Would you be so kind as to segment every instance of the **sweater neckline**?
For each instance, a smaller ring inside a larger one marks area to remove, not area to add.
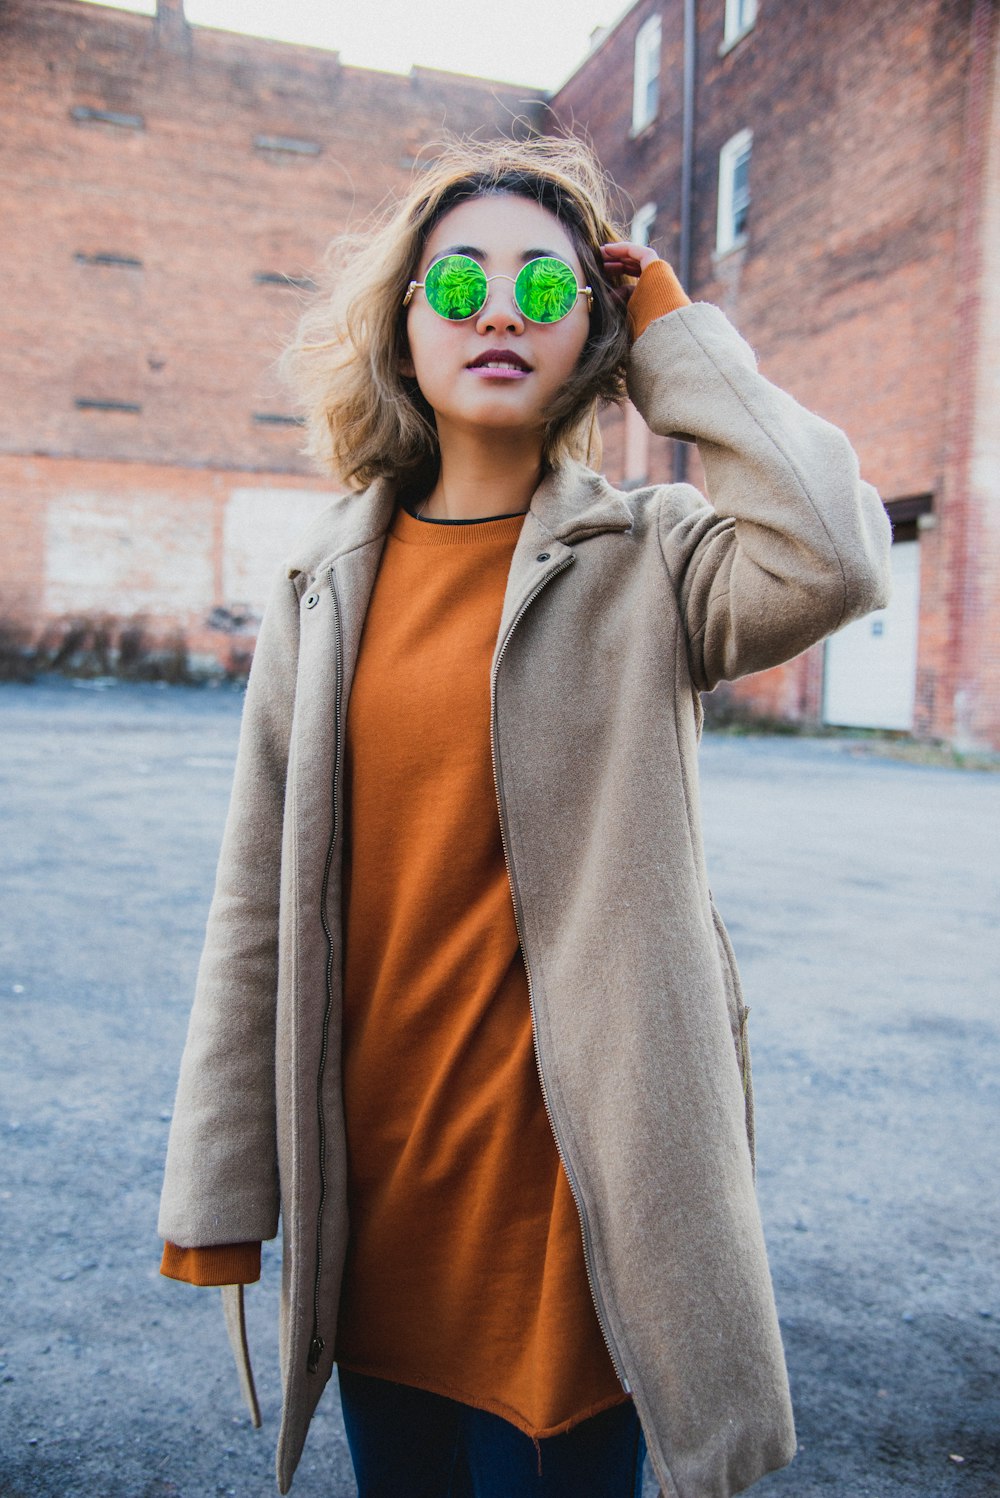
[[[407,507],[400,505],[396,511],[390,531],[394,538],[408,544],[422,546],[460,546],[516,543],[524,522],[526,511],[510,515],[457,522],[418,519]]]

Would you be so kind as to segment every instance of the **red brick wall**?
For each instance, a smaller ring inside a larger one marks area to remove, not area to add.
[[[211,658],[229,668],[237,657],[246,665],[269,589],[294,538],[331,498],[308,476],[190,468],[172,464],[0,455],[0,533],[4,538],[4,591],[0,625],[28,647],[59,638],[82,623],[107,627],[115,638],[122,628],[141,626],[153,644],[180,637],[197,671]]]
[[[947,531],[943,537],[947,561],[942,582],[948,638],[938,646],[938,678],[950,717],[947,733],[958,745],[1000,744],[1000,17],[990,0],[975,0],[970,26],[970,60],[963,125],[964,148],[960,159],[955,329],[948,401]]]
[[[412,164],[448,132],[498,133],[533,106],[531,91],[419,69],[405,77],[340,66],[336,54],[186,26],[177,0],[161,5],[161,21],[66,0],[8,0],[0,8],[0,378],[0,451],[3,475],[0,562],[0,619],[37,628],[74,602],[60,581],[69,534],[88,552],[90,581],[79,592],[93,611],[95,579],[104,579],[106,607],[135,612],[116,580],[131,575],[146,614],[184,628],[196,648],[214,609],[240,603],[227,595],[219,527],[233,494],[264,484],[281,494],[291,486],[326,487],[301,456],[299,427],[263,418],[289,417],[289,402],[273,366],[308,293],[260,277],[308,277],[329,241],[408,183]],[[126,542],[157,571],[148,588],[119,553]],[[119,402],[131,411],[80,406],[79,402]],[[119,122],[79,115],[87,110],[113,113]],[[306,149],[274,149],[273,141],[300,142]],[[230,647],[224,630],[216,640],[221,655]]]
[[[596,47],[550,103],[548,118],[555,129],[570,130],[589,137],[610,177],[619,186],[621,228],[627,232],[634,212],[649,202],[656,202],[659,210],[649,239],[661,255],[676,262],[679,250],[683,33],[681,5],[640,0]],[[635,137],[631,135],[633,95],[632,82],[635,39],[644,22],[658,10],[662,16],[660,111],[655,123]],[[615,483],[626,479],[621,412],[610,410],[601,421],[605,439],[605,470]],[[646,479],[660,483],[670,478],[672,444],[663,438],[651,437]]]
[[[916,728],[923,735],[951,738],[957,731],[956,692],[972,738],[1000,745],[1000,702],[984,661],[971,662],[969,638],[996,639],[1000,625],[996,589],[1000,537],[984,528],[984,515],[999,503],[995,477],[971,497],[968,447],[986,419],[980,391],[991,365],[976,354],[987,312],[978,288],[992,284],[980,265],[988,201],[996,202],[996,159],[984,151],[998,90],[995,7],[977,0],[887,0],[873,7],[842,0],[762,0],[756,27],[732,49],[722,52],[724,2],[698,6],[692,295],[721,304],[757,349],[763,372],[848,432],[861,457],[863,471],[888,501],[932,493],[936,528],[921,531],[922,599]],[[677,255],[680,184],[681,0],[641,0],[552,102],[556,119],[588,131],[603,161],[638,204],[652,197],[664,205],[653,239],[662,254]],[[747,245],[719,259],[715,253],[719,149],[744,126],[754,130]],[[636,141],[629,138],[633,41],[640,23],[657,7],[662,12],[664,44],[660,119]],[[766,711],[817,719],[823,675],[814,653],[793,666],[738,686],[736,693]],[[975,598],[976,625],[967,617]]]
[[[0,620],[50,618],[65,544],[58,517],[79,537],[82,474],[93,498],[90,551],[129,521],[122,487],[134,486],[134,523],[152,527],[176,569],[176,616],[194,636],[215,608],[237,607],[220,564],[201,567],[213,591],[189,611],[191,515],[248,513],[247,488],[323,487],[298,453],[298,428],[257,418],[289,414],[273,363],[307,293],[259,277],[309,275],[328,240],[405,183],[414,157],[445,129],[497,131],[534,107],[528,91],[418,70],[409,78],[341,67],[335,54],[185,27],[174,0],[153,20],[65,0],[9,0],[0,7],[0,259],[0,446],[5,514],[0,551]],[[835,0],[762,0],[757,26],[722,56],[723,0],[699,5],[692,294],[721,303],[759,351],[764,372],[847,430],[886,500],[932,493],[934,528],[921,531],[922,591],[916,727],[924,735],[1000,745],[1000,465],[995,422],[1000,315],[997,12],[990,0],[891,0],[866,8]],[[550,125],[587,131],[624,193],[621,220],[650,199],[660,206],[651,241],[675,262],[680,244],[682,0],[638,0],[551,102]],[[748,244],[718,261],[714,255],[718,148],[744,125],[754,129]],[[736,694],[768,712],[815,721],[821,707],[822,651],[737,687]],[[636,138],[630,136],[633,46],[638,27],[658,8],[663,24],[660,116]],[[614,411],[604,421],[606,471],[626,479],[623,417]],[[646,463],[651,480],[670,477],[671,444],[653,438]],[[254,145],[260,137],[314,144],[315,153]],[[165,531],[143,507],[154,493],[168,509]],[[163,579],[145,595],[172,617]],[[74,117],[73,110],[111,111],[123,121]],[[89,409],[78,402],[120,402],[139,411]],[[105,574],[115,577],[115,540]]]
[[[0,9],[0,151],[3,157],[3,273],[6,286],[0,377],[17,399],[0,404],[0,450],[304,472],[296,430],[254,423],[254,415],[288,415],[288,402],[273,376],[273,360],[297,312],[297,292],[256,282],[259,275],[308,275],[332,235],[365,216],[391,190],[403,187],[417,153],[448,129],[497,131],[520,106],[527,91],[420,70],[404,77],[341,67],[335,54],[208,30],[158,27],[150,18],[59,0],[14,0]],[[96,108],[142,119],[143,129],[71,118],[73,108]],[[110,399],[141,406],[141,415],[77,410],[77,399]],[[254,147],[261,136],[302,141],[319,147],[316,155]],[[137,260],[139,267],[82,264],[77,257],[106,254]]]

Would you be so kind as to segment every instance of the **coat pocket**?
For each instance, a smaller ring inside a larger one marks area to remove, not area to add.
[[[733,1042],[744,1095],[745,1124],[753,1171],[756,1166],[754,1108],[752,1074],[748,1030],[749,1009],[744,1003],[740,978],[730,938],[713,899],[710,894],[711,908],[724,983]]]

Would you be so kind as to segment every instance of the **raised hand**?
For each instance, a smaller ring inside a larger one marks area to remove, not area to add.
[[[628,301],[635,286],[632,278],[637,279],[645,267],[659,258],[653,247],[625,241],[604,244],[601,248],[605,274],[624,303]]]

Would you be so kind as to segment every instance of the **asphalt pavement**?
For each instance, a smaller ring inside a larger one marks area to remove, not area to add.
[[[996,1156],[1000,1113],[1000,775],[897,763],[845,739],[708,737],[702,755],[706,838],[713,889],[736,946],[747,995],[757,1097],[759,1190],[795,1400],[801,1450],[793,1465],[752,1489],[761,1498],[995,1498],[1000,1492],[1000,1196]],[[241,1406],[216,1295],[160,1278],[155,1216],[167,1127],[232,771],[241,701],[239,691],[56,682],[0,687],[0,861],[4,914],[0,938],[0,1486],[1,1498],[261,1498],[274,1492],[273,1455],[279,1408],[276,1336],[278,1251],[266,1248],[263,1280],[247,1297],[265,1428],[254,1432]],[[293,1490],[294,1498],[352,1498],[355,1492],[333,1385],[320,1405]]]

